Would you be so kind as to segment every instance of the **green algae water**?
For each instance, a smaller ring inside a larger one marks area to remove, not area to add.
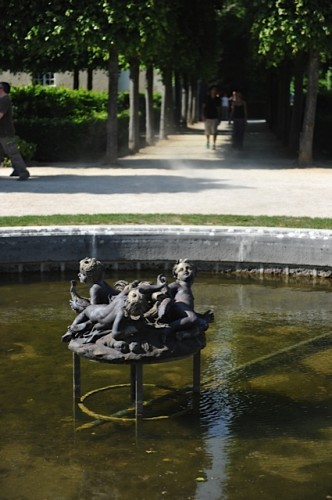
[[[194,402],[191,391],[184,390],[192,383],[192,358],[144,367],[144,397],[155,401],[153,411],[164,418],[136,423],[119,420],[101,423],[83,412],[73,402],[72,375],[72,354],[60,339],[75,316],[69,306],[69,281],[74,276],[34,276],[3,278],[0,289],[1,357],[0,498],[4,500],[82,500],[101,499],[250,500],[263,499],[312,500],[332,498],[332,290],[330,282],[285,282],[281,280],[237,279],[200,274],[194,284],[195,308],[199,313],[211,308],[215,313],[215,321],[207,331],[207,345],[201,354],[201,396]],[[87,406],[98,412],[122,414],[130,403],[128,391],[129,367],[103,364],[81,360],[82,393],[111,385],[113,389],[98,393],[87,400]],[[121,277],[130,280],[140,277],[154,279],[153,272],[139,276],[121,272]],[[159,386],[172,387],[175,394],[164,403],[165,393]],[[120,278],[113,275],[110,284]]]

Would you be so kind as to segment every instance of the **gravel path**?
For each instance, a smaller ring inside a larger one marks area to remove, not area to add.
[[[206,149],[202,122],[186,133],[170,136],[168,140],[158,142],[155,146],[142,149],[137,155],[120,158],[116,166],[110,167],[86,163],[77,164],[73,163],[29,167],[31,178],[25,182],[19,182],[9,176],[11,170],[0,167],[0,215],[96,214],[101,213],[183,213],[251,215],[276,215],[322,217],[332,217],[332,162],[320,163],[311,168],[300,169],[274,137],[264,122],[250,122],[247,130],[244,149],[240,151],[232,150],[230,143],[231,126],[227,122],[220,125],[216,150]]]

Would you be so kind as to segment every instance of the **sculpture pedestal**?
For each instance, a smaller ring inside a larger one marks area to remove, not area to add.
[[[81,397],[81,375],[80,358],[85,358],[97,362],[118,365],[128,365],[130,369],[130,384],[121,384],[121,386],[130,386],[130,394],[135,406],[135,418],[144,417],[143,412],[143,366],[149,364],[156,364],[185,359],[193,355],[193,392],[197,395],[200,391],[200,352],[206,345],[205,333],[197,326],[191,330],[176,333],[165,338],[160,331],[151,328],[131,336],[128,343],[122,342],[122,350],[115,348],[111,333],[105,335],[93,342],[88,342],[84,337],[72,339],[67,347],[73,352],[73,382],[74,400],[84,412],[98,419],[103,420],[102,416],[89,411],[84,404],[84,400],[95,392],[101,392],[102,390],[116,388],[113,386],[97,389]],[[104,420],[113,420],[105,416]]]
[[[135,406],[135,419],[144,418],[143,409],[144,398],[143,395],[144,384],[143,379],[143,365],[148,364],[174,361],[186,358],[191,355],[193,356],[193,384],[192,389],[194,394],[200,394],[200,375],[201,371],[200,366],[200,350],[186,356],[170,358],[141,360],[131,360],[123,361],[123,363],[129,365],[130,369],[130,384],[126,384],[130,387],[130,394]],[[98,415],[91,412],[87,411],[83,401],[91,394],[104,389],[97,389],[85,395],[81,396],[81,364],[80,355],[73,351],[73,393],[74,403],[79,405],[84,412],[103,420],[116,420],[116,417]],[[112,364],[119,364],[118,359]],[[107,363],[112,363],[110,359]],[[96,359],[93,361],[101,361]]]

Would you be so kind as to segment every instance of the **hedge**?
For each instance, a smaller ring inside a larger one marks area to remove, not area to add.
[[[22,138],[31,143],[36,144],[36,151],[33,159],[42,162],[71,161],[75,160],[79,161],[86,160],[101,159],[105,155],[106,147],[106,131],[107,119],[88,119],[78,122],[68,119],[30,118],[30,120],[23,118],[16,123],[17,135]],[[118,120],[118,148],[123,149],[128,142],[128,117],[124,116],[120,116]]]
[[[33,160],[45,162],[102,159],[106,150],[106,134],[108,98],[106,92],[77,91],[61,88],[34,86],[12,88],[11,94],[14,108],[15,128],[18,136],[28,142],[37,145]],[[129,100],[128,93],[119,93],[118,104],[118,150],[126,150],[128,142],[128,129],[129,121],[127,108]]]

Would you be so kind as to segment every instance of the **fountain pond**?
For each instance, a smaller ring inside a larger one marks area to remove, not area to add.
[[[122,420],[99,422],[81,412],[72,401],[72,354],[60,339],[75,315],[69,308],[69,281],[74,276],[58,275],[31,275],[2,278],[1,291],[1,442],[0,446],[1,472],[1,499],[12,500],[170,499],[221,500],[247,500],[285,498],[292,500],[311,500],[332,498],[332,334],[331,283],[327,280],[317,283],[300,281],[286,282],[281,279],[236,278],[200,273],[193,287],[196,311],[215,310],[215,320],[207,330],[207,346],[201,351],[201,394],[197,402],[186,388],[192,383],[192,359],[144,366],[145,397],[157,400],[156,414],[168,417],[136,422]],[[97,394],[89,400],[89,406],[100,412],[121,411],[128,403],[128,388],[121,388],[128,380],[128,367],[81,360],[83,392],[114,384],[117,389]],[[148,273],[128,274],[127,279],[149,279]],[[172,387],[175,393],[168,399],[160,386]],[[110,283],[121,277],[111,276]],[[179,408],[187,410],[176,416]]]

